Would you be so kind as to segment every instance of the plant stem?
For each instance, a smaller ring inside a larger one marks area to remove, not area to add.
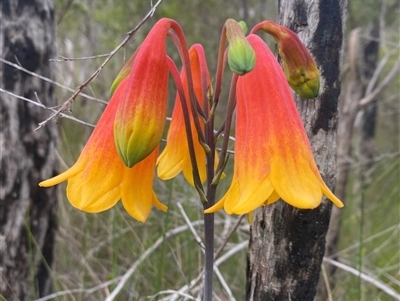
[[[214,255],[214,214],[204,214],[204,220],[205,242],[204,240],[205,246],[205,253],[204,278],[203,299],[205,301],[212,301],[213,281],[213,277]]]

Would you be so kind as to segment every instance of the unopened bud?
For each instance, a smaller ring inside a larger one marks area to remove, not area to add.
[[[255,55],[254,51],[250,45],[247,41],[242,28],[237,22],[232,19],[228,19],[225,24],[227,38],[229,42],[228,59],[228,63],[231,71],[239,75],[243,75],[253,70],[255,63]]]
[[[279,53],[284,62],[283,65],[285,74],[288,82],[292,89],[303,98],[309,99],[317,97],[318,95],[320,83],[319,72],[316,65],[309,52],[294,32],[287,28],[270,21],[265,21],[258,24],[253,28],[252,32],[262,30],[271,35],[279,46]]]

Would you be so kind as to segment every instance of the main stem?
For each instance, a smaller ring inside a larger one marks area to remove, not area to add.
[[[205,240],[205,247],[204,284],[203,301],[212,301],[213,283],[214,248],[214,214],[204,214]],[[196,162],[190,123],[189,111],[186,103],[184,90],[176,67],[173,61],[169,58],[168,62],[171,73],[175,81],[181,102],[188,142],[189,150],[193,172],[194,182],[198,192],[200,195],[202,193],[201,182]],[[213,166],[215,151],[215,144],[211,143],[213,147],[211,151],[207,154],[207,193],[206,199],[203,203],[205,209],[215,203],[215,189],[210,189],[214,171]],[[186,72],[189,94],[191,108],[192,112],[196,112],[197,108],[195,99],[193,99],[194,95],[190,64],[187,48],[185,42],[180,50],[180,51]],[[205,136],[202,141],[207,143],[211,139],[215,138],[207,133],[208,139]],[[170,35],[174,42],[179,45],[174,35]],[[206,131],[208,131],[209,126],[206,126]],[[200,136],[201,132],[199,134],[200,141],[202,140]],[[197,116],[192,116],[196,119],[197,119]],[[208,167],[211,166],[211,171]]]
[[[205,255],[204,276],[204,280],[203,301],[212,301],[213,281],[213,277],[214,255],[214,214],[204,214],[204,220],[205,242]],[[208,193],[207,199],[210,201],[210,196]],[[215,192],[214,194],[214,202],[215,200]]]

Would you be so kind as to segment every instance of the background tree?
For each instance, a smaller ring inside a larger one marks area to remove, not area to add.
[[[51,268],[53,264],[53,253],[57,223],[56,210],[57,199],[56,188],[45,190],[39,188],[37,183],[42,179],[56,174],[57,170],[56,146],[57,138],[56,129],[51,127],[38,131],[34,131],[40,121],[49,116],[44,109],[24,101],[20,101],[17,97],[39,100],[46,106],[54,106],[55,102],[53,85],[2,62],[0,66],[1,79],[0,110],[0,132],[1,162],[0,177],[1,181],[0,198],[1,205],[0,220],[0,259],[1,267],[0,294],[4,300],[30,300],[49,294],[52,288]],[[54,76],[48,59],[55,57],[55,31],[53,2],[49,0],[36,0],[28,1],[6,0],[1,2],[2,9],[1,13],[0,40],[1,58],[25,68],[29,71],[50,78]]]
[[[368,239],[368,235],[363,237],[363,227],[369,223],[364,223],[370,205],[366,201],[374,198],[371,189],[379,180],[380,167],[376,160],[380,148],[385,144],[375,133],[392,122],[393,118],[385,121],[379,115],[379,109],[384,115],[386,110],[391,111],[390,115],[398,116],[397,107],[387,98],[393,93],[397,93],[395,87],[400,65],[398,47],[395,47],[398,36],[391,31],[398,26],[398,20],[393,19],[395,8],[399,8],[400,2],[396,1],[372,1],[362,5],[355,1],[349,2],[348,35],[344,63],[345,69],[341,76],[344,86],[340,101],[338,133],[338,180],[335,194],[351,207],[354,215],[354,220],[360,223],[356,226],[359,231],[351,231],[359,235],[360,242],[358,248],[359,252],[356,256],[358,269],[362,270],[364,253],[362,239]],[[330,259],[343,260],[340,256],[340,236],[344,232],[341,226],[343,218],[343,212],[333,207],[330,228],[327,237],[327,246],[325,256]],[[328,288],[332,290],[337,288],[336,284],[341,283],[342,273],[336,273],[337,267],[329,264],[325,266],[327,276],[325,280],[321,278],[317,300],[326,300],[329,296]],[[398,146],[394,148],[387,146],[384,152],[388,153],[399,150]],[[395,172],[388,178],[399,179],[399,174]],[[391,137],[398,143],[398,128],[396,133]],[[384,164],[396,163],[389,159]],[[361,282],[359,281],[359,292],[361,293]],[[367,19],[360,17],[368,15]],[[392,182],[387,178],[387,183]]]
[[[325,248],[325,238],[328,228],[331,209],[331,204],[324,202],[317,208],[313,210],[299,210],[288,205],[283,202],[278,203],[258,209],[255,213],[251,229],[248,256],[247,284],[246,295],[248,300],[297,300],[305,301],[314,299]],[[279,6],[279,15],[280,23],[295,31],[313,55],[319,68],[322,81],[319,98],[311,100],[304,100],[296,96],[296,102],[306,128],[313,150],[317,165],[325,181],[329,187],[334,188],[335,182],[336,151],[335,144],[337,125],[337,107],[340,90],[340,65],[343,42],[345,18],[346,0],[338,1],[331,1],[319,0],[313,1],[291,0],[281,0]]]

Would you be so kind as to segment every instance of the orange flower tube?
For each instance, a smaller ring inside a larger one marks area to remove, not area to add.
[[[267,46],[258,36],[252,34],[247,37],[250,44],[256,52],[256,61],[255,68],[250,72],[240,77],[237,84],[237,104],[234,173],[231,186],[221,200],[204,212],[211,213],[223,207],[227,213],[242,214],[251,212],[258,207],[275,202],[280,198],[292,206],[303,209],[311,209],[320,205],[323,193],[338,207],[342,207],[343,203],[336,197],[326,185],[320,175],[313,157],[309,142],[284,74],[280,66]]]
[[[145,222],[153,205],[166,212],[167,207],[159,202],[152,188],[157,152],[157,148],[147,157],[132,168],[126,167],[118,155],[115,147],[113,126],[117,109],[121,98],[125,95],[129,80],[125,79],[118,87],[102,115],[76,163],[68,170],[57,176],[39,183],[39,186],[46,187],[52,186],[68,180],[67,191],[67,197],[73,206],[84,211],[94,213],[107,210],[121,200],[126,211],[134,218],[141,222]]]
[[[177,92],[170,126],[167,137],[167,143],[165,148],[159,157],[157,162],[158,166],[157,173],[158,177],[163,180],[167,180],[176,176],[182,171],[185,178],[191,185],[194,185],[191,163],[182,108],[179,95]],[[190,62],[192,74],[194,89],[197,100],[201,102],[204,100],[202,85],[202,67],[206,76],[206,80],[207,87],[210,83],[210,79],[207,67],[205,63],[204,51],[201,45],[195,44],[189,50]],[[204,183],[206,179],[206,155],[204,150],[199,141],[198,134],[195,128],[189,98],[188,86],[186,72],[182,69],[181,76],[182,84],[184,88],[184,92],[186,96],[186,100],[189,110],[190,121],[195,155],[201,182]],[[204,122],[201,121],[202,130],[204,128]],[[203,61],[198,57],[203,55]],[[203,63],[201,66],[201,60]]]
[[[114,126],[115,143],[117,151],[126,166],[131,167],[138,163],[150,154],[156,147],[161,139],[164,129],[167,111],[168,81],[168,75],[169,71],[166,52],[166,37],[171,25],[171,19],[161,19],[154,26],[145,39],[137,53],[133,63],[132,69],[127,78],[126,88],[120,98],[116,114]]]

